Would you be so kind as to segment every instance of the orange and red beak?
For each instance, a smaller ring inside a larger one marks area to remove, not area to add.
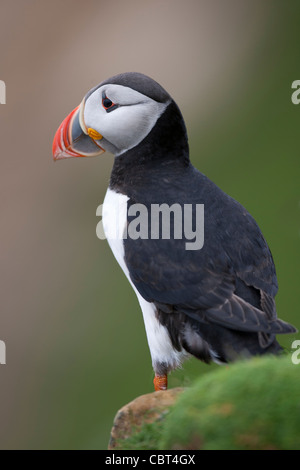
[[[53,152],[53,159],[57,160],[74,157],[87,157],[96,156],[102,154],[105,150],[99,145],[98,141],[102,139],[102,135],[92,129],[86,127],[83,116],[84,110],[84,99],[83,102],[72,111],[63,121],[59,127],[54,137],[52,150]]]

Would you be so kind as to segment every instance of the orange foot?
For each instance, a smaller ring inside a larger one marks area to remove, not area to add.
[[[155,391],[167,390],[168,383],[167,374],[163,375],[155,375],[153,382],[154,384]]]

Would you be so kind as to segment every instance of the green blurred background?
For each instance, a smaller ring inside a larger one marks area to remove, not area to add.
[[[298,300],[299,291],[300,193],[299,188],[300,164],[300,107],[291,103],[292,82],[300,78],[300,1],[266,0],[154,0],[141,2],[133,0],[0,0],[0,79],[5,81],[7,89],[6,105],[0,105],[1,199],[1,294],[0,339],[6,342],[8,364],[0,366],[0,448],[71,449],[106,448],[114,415],[120,407],[140,394],[151,392],[153,375],[141,312],[134,294],[105,242],[96,238],[96,208],[103,200],[114,158],[109,153],[95,159],[74,159],[53,164],[51,153],[52,139],[61,120],[76,106],[91,87],[114,74],[126,71],[140,71],[153,77],[169,91],[182,110],[188,128],[192,162],[224,190],[243,204],[257,220],[269,244],[276,264],[279,283],[277,302],[279,316],[300,328]],[[186,385],[214,368],[190,359],[183,368],[170,376],[170,386]],[[281,344],[288,348],[299,335],[280,337]]]

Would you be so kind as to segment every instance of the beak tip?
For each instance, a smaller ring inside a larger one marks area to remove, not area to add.
[[[52,150],[52,155],[53,161],[57,161],[59,155],[57,151],[54,150],[54,147]]]
[[[62,124],[57,131],[54,137],[52,147],[52,156],[54,161],[58,160],[62,151],[60,143],[61,143],[61,130]]]

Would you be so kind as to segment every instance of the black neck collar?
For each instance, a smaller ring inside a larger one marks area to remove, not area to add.
[[[172,169],[183,169],[189,165],[189,152],[187,134],[184,122],[180,111],[176,103],[172,100],[149,134],[142,142],[135,147],[116,157],[111,175],[110,188],[123,193],[128,194],[128,187],[137,184],[141,184],[143,179],[147,179],[149,172],[163,172],[166,167],[169,169],[171,164]]]

